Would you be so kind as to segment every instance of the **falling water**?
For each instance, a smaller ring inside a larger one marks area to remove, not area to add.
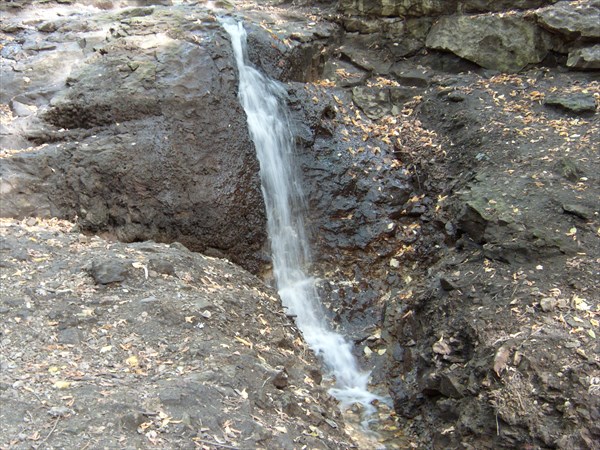
[[[330,375],[335,378],[335,387],[329,391],[345,407],[355,403],[363,404],[368,414],[374,411],[371,402],[379,397],[369,392],[367,388],[369,373],[360,370],[351,351],[351,345],[340,335],[331,330],[325,318],[325,314],[316,290],[314,278],[308,276],[305,270],[310,263],[310,251],[303,220],[304,202],[300,180],[294,161],[294,146],[287,116],[287,108],[284,101],[286,93],[283,85],[268,78],[246,63],[246,33],[241,23],[227,19],[222,21],[223,27],[230,34],[239,74],[239,99],[246,113],[250,135],[255,145],[260,166],[260,174],[268,221],[268,230],[271,246],[274,274],[279,294],[289,313],[294,316],[297,324],[309,346],[321,357]]]

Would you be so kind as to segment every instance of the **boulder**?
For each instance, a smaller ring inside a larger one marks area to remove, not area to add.
[[[568,39],[587,38],[600,39],[600,1],[596,0],[575,1],[577,2],[562,1],[550,6],[541,9],[535,12],[538,23],[543,27],[551,31],[562,35]]]
[[[508,15],[493,14],[487,15],[463,16],[459,15],[444,17],[434,24],[425,42],[428,48],[452,52],[485,68],[508,72],[517,72],[529,64],[541,62],[548,53],[548,41],[544,31],[539,29],[536,25],[525,20],[522,15]]]
[[[596,70],[600,69],[600,43],[592,46],[575,49],[569,52],[567,63],[567,66],[575,69],[590,70]]]

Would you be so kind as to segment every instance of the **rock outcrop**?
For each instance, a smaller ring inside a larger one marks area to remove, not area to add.
[[[568,67],[583,69],[594,69],[598,63],[592,45],[600,41],[600,4],[595,0],[578,1],[514,0],[495,2],[484,0],[459,0],[447,2],[417,0],[409,1],[368,1],[342,0],[339,4],[340,9],[346,16],[343,20],[346,31],[361,33],[365,53],[369,54],[372,68],[377,73],[388,73],[379,69],[382,61],[386,61],[388,68],[403,57],[413,55],[425,49],[449,52],[488,69],[515,72],[529,65],[540,63],[551,52],[569,55]],[[387,30],[390,23],[394,23],[394,31]],[[374,46],[375,41],[381,45]]]
[[[17,27],[3,51],[4,59],[2,101],[12,107],[2,131],[3,149],[11,153],[3,165],[3,216],[78,217],[84,231],[109,233],[123,241],[154,240],[169,242],[176,240],[194,250],[225,256],[256,272],[265,261],[261,251],[265,238],[265,218],[254,150],[236,94],[236,75],[229,45],[213,15],[183,6],[175,8],[143,7],[114,10],[88,9],[86,13],[64,19],[69,7],[42,6],[33,16],[8,15],[3,28]]]

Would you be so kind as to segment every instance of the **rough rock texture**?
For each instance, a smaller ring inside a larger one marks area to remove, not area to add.
[[[9,15],[4,27],[27,21],[27,28],[17,29],[3,49],[3,101],[11,107],[2,131],[3,147],[11,156],[3,163],[3,216],[19,217],[27,215],[77,217],[85,231],[110,233],[124,241],[152,239],[167,242],[177,240],[192,249],[224,255],[256,272],[265,261],[260,251],[265,239],[265,221],[256,160],[236,94],[237,84],[230,48],[214,16],[184,7],[167,9],[145,7],[111,11],[92,10],[67,20],[62,17],[69,7],[42,7],[32,16]]]
[[[600,40],[600,1],[596,0],[583,1],[585,2],[573,1],[575,2],[563,1],[559,2],[554,5],[541,9],[535,12],[538,23],[549,30],[562,35],[571,40],[579,38]]]
[[[598,448],[598,210],[600,161],[594,144],[599,141],[598,87],[594,72],[570,71],[561,66],[567,58],[550,53],[545,66],[509,75],[483,69],[451,53],[421,49],[435,17],[337,17],[331,10],[247,2],[228,6],[247,19],[253,61],[268,73],[286,80],[317,80],[310,83],[288,83],[289,101],[311,210],[308,218],[315,247],[314,275],[334,325],[353,342],[379,389],[388,389],[395,402],[395,415],[382,407],[373,425],[388,448]],[[86,363],[105,372],[87,371],[110,383],[99,394],[109,398],[111,387],[144,409],[117,414],[132,448],[158,441],[155,445],[170,449],[182,444],[235,446],[244,435],[254,448],[336,447],[347,445],[330,428],[340,424],[327,399],[313,390],[308,398],[303,390],[320,376],[302,362],[299,374],[284,363],[289,350],[298,356],[302,343],[285,339],[267,347],[275,330],[294,331],[274,304],[260,295],[245,297],[248,275],[221,262],[216,276],[206,260],[173,243],[170,247],[146,242],[128,246],[76,235],[77,242],[37,229],[39,219],[9,223],[1,277],[15,293],[0,311],[8,316],[11,344],[53,338],[60,347],[10,348],[10,360],[3,368],[29,370],[13,383],[0,383],[15,410],[3,423],[19,443],[59,440],[65,448],[62,424],[74,435],[113,436],[102,422],[80,414],[79,396],[100,411],[101,403],[84,390]],[[1,108],[4,141],[13,143],[3,152],[3,168],[15,168],[23,182],[14,190],[10,176],[3,180],[7,205],[18,199],[23,209],[51,215],[62,213],[46,193],[67,183],[55,173],[60,154],[67,147],[70,156],[102,140],[126,156],[143,141],[106,124],[114,112],[129,128],[146,135],[128,115],[129,108],[107,105],[88,111],[78,99],[61,94],[66,74],[55,69],[61,62],[75,61],[84,53],[95,60],[117,61],[105,67],[113,83],[98,84],[118,106],[111,90],[126,93],[138,75],[153,94],[163,71],[152,72],[167,59],[166,49],[205,49],[223,66],[225,84],[234,84],[227,41],[202,7],[132,8],[127,17],[103,21],[97,12],[80,8],[78,14],[94,14],[85,26],[78,16],[8,21],[1,25],[6,43],[1,53],[18,70],[5,72],[12,86],[37,92],[36,103],[17,98]],[[179,125],[162,116],[163,101],[131,96],[131,109],[146,126],[159,115],[170,127]],[[79,211],[88,228],[104,222],[112,209],[96,196]],[[556,35],[549,49],[566,54],[593,44]],[[97,91],[83,67],[73,65],[72,91],[87,98],[79,83]],[[115,166],[117,186],[135,168],[127,159]],[[508,12],[488,15],[501,22],[506,17],[528,18],[538,28],[531,12]],[[55,40],[19,41],[39,26]],[[199,423],[199,397],[218,405]],[[40,71],[20,72],[16,63],[32,57]],[[80,128],[61,131],[44,120],[67,120]],[[210,346],[186,349],[207,328]],[[129,34],[149,30],[147,50]],[[200,359],[210,368],[208,382],[194,371]],[[62,242],[80,263],[63,262]],[[22,136],[32,136],[43,145],[34,152]],[[117,57],[128,42],[133,49],[125,62]],[[71,44],[64,47],[54,33],[63,29]],[[163,110],[186,124],[184,117],[172,106]],[[472,9],[494,7],[490,2],[468,2]],[[154,19],[166,20],[168,30],[149,26]],[[223,299],[224,310],[208,307],[213,298]],[[225,106],[233,105],[234,92],[223,91]],[[30,409],[19,410],[21,404],[42,406],[20,421]],[[220,334],[235,342],[214,348]],[[58,358],[68,358],[76,374],[61,366]],[[160,138],[181,139],[158,128]],[[392,92],[415,93],[393,101]],[[71,407],[68,388],[79,389]],[[77,244],[101,246],[98,254]],[[79,108],[66,115],[64,101]],[[146,186],[128,185],[134,196]],[[155,45],[158,38],[177,46]],[[173,147],[188,159],[195,155]],[[149,381],[138,370],[155,374]],[[122,149],[116,139],[122,135],[126,144]],[[183,88],[184,107],[191,101]],[[111,32],[102,25],[119,23]],[[180,14],[175,22],[163,14]],[[205,97],[203,86],[191,85]]]
[[[427,37],[426,46],[432,49],[450,51],[485,68],[514,72],[520,70],[529,64],[542,62],[547,53],[549,47],[547,43],[548,38],[542,30],[519,15],[504,16],[484,15],[474,16],[454,16],[444,17],[434,24]]]
[[[575,448],[596,449],[599,436],[597,316],[596,261],[598,257],[598,161],[594,145],[600,132],[597,111],[584,120],[575,118],[573,110],[547,108],[541,101],[559,93],[567,104],[583,97],[588,101],[599,85],[585,74],[535,71],[519,76],[502,74],[489,78],[467,75],[445,79],[430,97],[426,94],[418,115],[426,128],[435,129],[444,141],[445,158],[429,168],[429,187],[441,190],[434,218],[445,223],[444,230],[448,237],[422,283],[407,283],[385,310],[388,368],[397,412],[413,421],[421,422],[431,437],[430,448]]]
[[[536,8],[549,4],[557,2],[559,0],[459,0],[458,10],[471,13],[496,12],[516,9],[521,10]]]
[[[582,58],[580,48],[589,48],[590,42],[598,42],[600,30],[600,3],[596,0],[569,1],[541,0],[512,0],[500,1],[478,0],[464,0],[445,2],[419,0],[409,1],[366,1],[342,0],[339,4],[340,11],[344,14],[343,23],[346,31],[360,33],[363,45],[350,44],[351,52],[345,52],[351,61],[362,68],[382,74],[389,74],[389,68],[407,56],[412,56],[427,48],[448,51],[488,69],[503,71],[517,71],[529,64],[540,63],[550,50],[560,54],[572,54],[569,67],[592,69],[595,65],[586,61],[594,58],[589,55],[590,50],[585,51],[587,60]]]
[[[347,449],[354,445],[343,432],[343,421],[323,387],[317,361],[302,342],[299,333],[284,312],[275,292],[254,276],[230,262],[193,253],[176,243],[170,245],[147,242],[130,244],[112,243],[70,231],[75,224],[58,221],[0,219],[0,246],[3,293],[0,304],[3,321],[0,362],[0,445],[4,448],[84,448],[213,448],[293,449],[302,446],[319,449]],[[27,273],[28,283],[23,283],[22,273]],[[111,271],[119,277],[105,277]],[[284,372],[286,383],[279,381]]]
[[[496,12],[508,10],[520,10],[536,8],[557,2],[558,0],[455,0],[448,1],[437,0],[340,0],[339,6],[342,11],[347,14],[359,15],[404,17],[419,16],[433,16],[446,15],[458,12],[478,13],[485,12]]]
[[[576,49],[570,52],[569,53],[567,62],[567,66],[571,68],[587,70],[600,70],[600,44],[598,44],[593,46]]]
[[[456,10],[457,0],[443,1],[445,0],[346,0],[340,0],[339,5],[341,10],[348,14],[360,14],[382,16],[430,16],[435,15],[448,14]]]

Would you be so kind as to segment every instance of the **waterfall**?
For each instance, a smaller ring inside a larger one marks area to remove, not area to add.
[[[329,391],[345,407],[355,403],[363,404],[368,414],[374,411],[371,402],[379,397],[369,392],[367,388],[369,373],[361,371],[351,351],[351,344],[330,328],[315,286],[315,280],[305,272],[311,261],[310,248],[306,234],[303,216],[305,205],[299,173],[294,161],[294,141],[290,129],[285,98],[287,93],[283,85],[267,77],[246,63],[246,33],[242,25],[230,19],[223,19],[221,24],[230,36],[239,74],[239,99],[246,113],[250,136],[255,145],[260,166],[261,185],[266,208],[268,232],[271,248],[275,281],[283,304],[289,314],[295,316],[296,323],[308,344],[322,360],[329,375],[335,377],[335,387]]]

